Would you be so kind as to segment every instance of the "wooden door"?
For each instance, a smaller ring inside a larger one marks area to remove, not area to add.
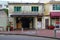
[[[17,17],[16,20],[16,27],[17,29],[21,29],[22,25],[21,27],[22,24],[20,20],[20,17]]]
[[[49,23],[49,19],[45,19],[45,25],[46,29],[48,29]]]
[[[17,24],[17,29],[21,29],[22,27],[22,23],[20,22],[18,23]]]

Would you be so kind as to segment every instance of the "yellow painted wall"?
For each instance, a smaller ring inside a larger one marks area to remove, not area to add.
[[[44,4],[44,15],[50,15],[49,12],[49,4]]]

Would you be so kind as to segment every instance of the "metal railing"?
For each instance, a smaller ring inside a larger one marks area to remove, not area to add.
[[[30,14],[28,13],[34,14],[32,13],[37,14],[43,14],[39,12],[38,12],[26,11],[20,11],[22,12],[18,11],[20,12],[10,12],[13,13],[27,13]]]

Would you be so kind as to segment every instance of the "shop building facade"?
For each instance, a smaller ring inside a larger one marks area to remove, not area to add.
[[[46,11],[48,8],[48,12],[50,19],[50,25],[56,26],[54,27],[56,28],[60,28],[60,1],[51,1],[48,3],[46,3],[47,7]]]
[[[44,16],[43,18],[44,12],[43,13],[44,9],[44,4],[42,3],[8,3],[8,7],[9,15],[9,22],[12,22],[13,25],[12,25],[14,29],[22,29],[20,28],[27,29],[39,29],[37,28],[41,29],[45,29],[44,24]]]

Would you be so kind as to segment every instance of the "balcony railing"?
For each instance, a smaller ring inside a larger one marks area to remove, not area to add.
[[[34,12],[26,11],[23,11],[19,12],[12,12],[15,13],[22,14],[20,13],[25,14],[34,14],[32,13],[37,14],[38,14],[38,12]]]

